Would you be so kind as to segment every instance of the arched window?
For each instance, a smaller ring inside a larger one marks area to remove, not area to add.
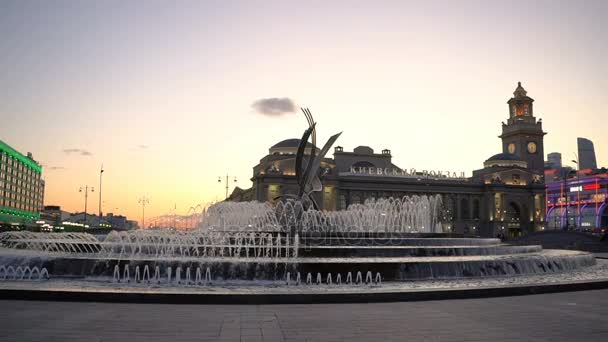
[[[599,209],[598,218],[599,227],[604,227],[608,226],[608,205],[607,207],[605,202]]]
[[[443,200],[445,211],[445,216],[446,222],[453,222],[454,219],[456,215],[456,211],[454,198],[452,196],[446,195],[444,199]]]
[[[479,199],[474,199],[473,202],[473,219],[480,219],[480,203]]]
[[[461,219],[470,219],[470,213],[469,206],[469,202],[467,198],[463,198],[460,202],[461,206],[460,211],[460,215]]]
[[[340,194],[339,197],[339,210],[343,210],[347,209],[347,205],[346,196],[344,194]]]

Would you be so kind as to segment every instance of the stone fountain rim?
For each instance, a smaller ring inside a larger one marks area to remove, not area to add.
[[[485,298],[526,295],[604,289],[608,289],[608,278],[602,279],[563,282],[555,283],[448,289],[421,289],[402,291],[369,291],[367,287],[362,287],[362,291],[327,293],[290,293],[286,292],[278,293],[273,293],[264,288],[259,293],[243,293],[211,291],[200,293],[186,293],[150,291],[128,291],[112,289],[105,291],[92,291],[74,289],[68,290],[9,288],[0,285],[0,300],[16,300],[90,302],[132,303],[151,304],[247,304],[252,305],[275,304],[313,304],[346,303],[396,302]]]

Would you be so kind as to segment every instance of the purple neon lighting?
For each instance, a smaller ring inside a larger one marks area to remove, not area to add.
[[[548,222],[550,222],[550,219],[549,219],[552,212],[553,211],[555,210],[555,206],[554,206],[550,208],[547,213],[545,221]]]
[[[598,212],[596,214],[596,223],[595,227],[600,228],[601,220],[601,214],[606,206],[606,203],[604,203],[598,208]]]
[[[584,204],[581,208],[580,206],[580,210],[578,214],[578,227],[581,227],[582,223],[582,214],[584,211],[584,210],[588,205],[589,204]]]
[[[600,178],[586,178],[588,179],[575,180],[577,179],[569,180],[566,182],[566,186],[569,187],[573,185],[589,184],[594,183],[597,181],[600,186],[607,184],[608,184],[608,179],[604,178],[598,179]],[[547,189],[551,190],[560,189],[563,184],[563,181],[557,181],[555,182],[546,184]]]

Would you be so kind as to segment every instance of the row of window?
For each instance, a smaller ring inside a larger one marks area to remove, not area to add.
[[[473,199],[472,202],[467,198],[462,198],[460,201],[460,209],[458,212],[456,206],[456,202],[450,197],[445,196],[444,199],[444,208],[446,211],[448,216],[453,219],[457,213],[459,219],[480,219],[480,200],[476,198]]]
[[[596,202],[605,202],[607,194],[605,193],[590,194],[588,193],[569,193],[568,196],[568,202],[574,202],[579,200],[583,202],[583,201]],[[561,204],[566,202],[566,197],[559,194],[549,194],[548,203],[556,203]]]
[[[40,173],[35,171],[20,161],[10,157],[7,153],[0,151],[0,206],[13,209],[32,212],[38,212],[42,208],[43,184]]]
[[[42,199],[42,194],[35,194],[34,196],[30,196],[20,195],[21,194],[5,191],[1,191],[0,189],[0,195],[2,195],[0,198],[2,198],[14,200],[22,202],[30,202],[41,201]]]
[[[42,205],[41,201],[37,201],[36,203],[26,203],[18,202],[18,201],[6,198],[1,198],[0,201],[0,206],[24,211],[34,212],[38,212],[42,209]]]
[[[0,165],[0,178],[4,178],[6,176],[7,178],[12,177],[16,179],[34,183],[32,182],[40,181],[41,177],[42,176],[38,173],[23,173],[16,170],[10,168],[3,164],[4,165]]]
[[[42,189],[42,180],[41,182],[37,182],[34,184],[20,181],[16,181],[13,179],[7,178],[9,179],[2,179],[0,176],[0,189],[4,189],[5,187],[8,189],[13,188],[12,191],[15,191],[14,188],[18,188],[23,189],[29,191],[38,191],[41,187]]]
[[[454,219],[455,214],[459,214],[457,219],[480,219],[480,199],[474,199],[470,202],[469,198],[462,198],[460,201],[460,211],[457,213],[454,200],[450,197],[444,196],[443,200],[444,208],[449,219]],[[340,194],[338,198],[338,210],[342,210],[347,209],[348,205],[355,204],[362,204],[366,199],[385,198],[393,197],[396,198],[400,198],[406,195],[410,196],[415,194],[405,193],[373,192],[366,192],[362,194],[354,194],[348,199],[346,194]],[[425,194],[417,194],[421,196]]]
[[[28,175],[37,174],[37,172],[21,162],[12,158],[8,157],[6,153],[0,152],[1,156],[0,157],[0,167],[5,168],[9,170],[19,171],[20,173]]]
[[[43,187],[33,186],[21,186],[14,184],[8,183],[0,180],[0,194],[2,191],[6,192],[11,192],[17,194],[35,198],[42,192]]]

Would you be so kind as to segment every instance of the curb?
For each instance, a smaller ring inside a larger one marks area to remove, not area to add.
[[[283,294],[223,294],[161,293],[137,292],[100,292],[72,291],[0,289],[0,300],[21,300],[44,301],[79,302],[141,303],[146,304],[246,304],[250,305],[273,304],[307,304],[352,303],[397,302],[484,298],[514,296],[603,289],[608,288],[608,280],[565,283],[543,285],[535,285],[448,290],[428,290],[393,292],[367,293],[327,293],[309,294],[305,293]]]

